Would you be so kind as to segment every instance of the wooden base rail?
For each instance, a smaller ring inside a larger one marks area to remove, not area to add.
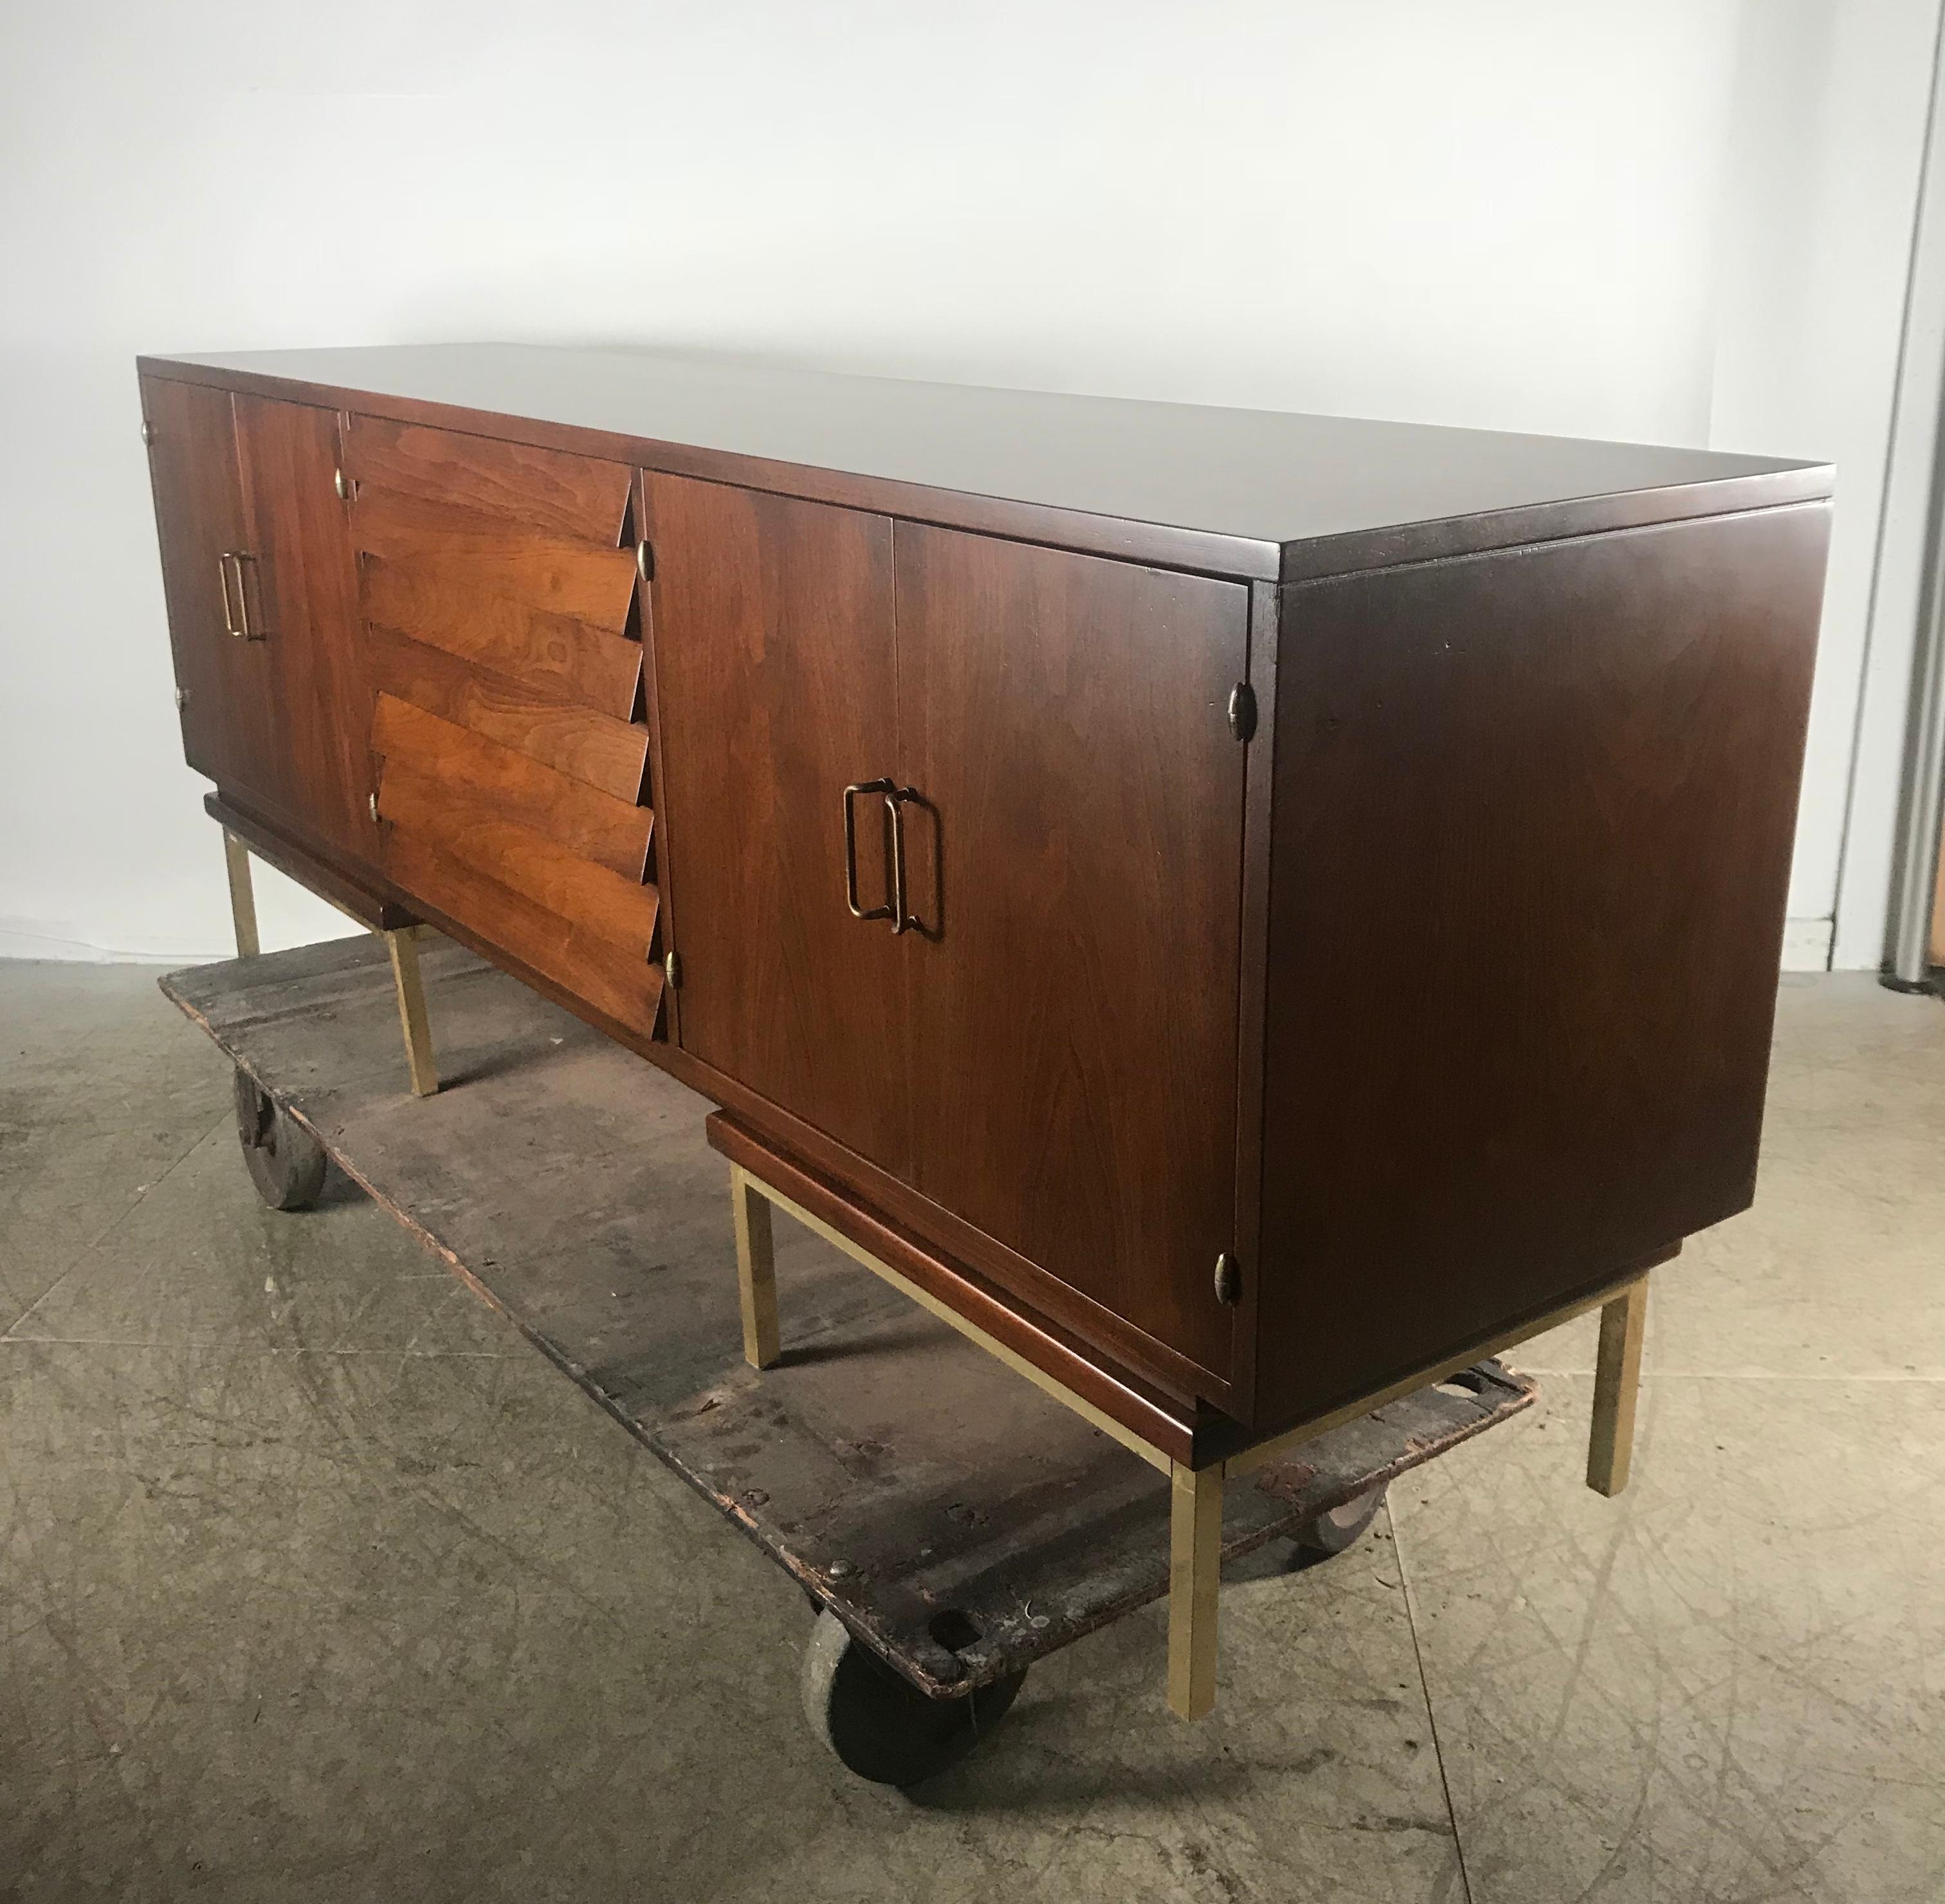
[[[1586,1478],[1589,1486],[1604,1495],[1617,1495],[1627,1484],[1649,1277],[1638,1269],[1600,1291],[1538,1316],[1515,1332],[1404,1379],[1389,1388],[1198,1467],[1173,1459],[757,1174],[743,1162],[729,1165],[745,1360],[758,1370],[772,1367],[781,1356],[772,1208],[781,1210],[1169,1477],[1172,1498],[1167,1690],[1170,1709],[1186,1720],[1203,1717],[1214,1705],[1225,1485],[1334,1427],[1598,1307],[1602,1312]]]
[[[317,894],[364,929],[373,931],[386,940],[396,988],[412,1091],[421,1097],[433,1094],[439,1090],[439,1079],[419,963],[418,937],[427,928],[417,924],[395,927],[374,925],[325,893]],[[254,958],[260,951],[249,844],[227,827],[223,834],[233,929],[238,958]]]

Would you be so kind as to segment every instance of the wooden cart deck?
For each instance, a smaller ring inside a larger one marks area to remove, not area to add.
[[[945,1697],[993,1683],[1167,1591],[1170,1571],[1170,1485],[1146,1464],[818,1239],[785,1224],[778,1234],[778,1281],[790,1320],[782,1362],[761,1374],[744,1363],[726,1171],[704,1142],[703,1099],[449,941],[429,940],[421,966],[445,1086],[430,1098],[411,1095],[401,1062],[393,979],[384,941],[366,937],[197,967],[165,977],[162,989],[322,1143],[338,1164],[642,1442],[762,1547],[864,1643],[925,1693]],[[1533,1384],[1489,1361],[1324,1434],[1227,1491],[1222,1526],[1225,1559],[1287,1532],[1529,1406]]]

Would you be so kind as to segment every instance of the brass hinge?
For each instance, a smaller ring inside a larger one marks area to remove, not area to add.
[[[153,422],[145,419],[142,424],[140,431],[141,440],[145,446],[153,446],[157,439],[157,431]]]
[[[651,544],[646,539],[641,539],[636,545],[636,564],[640,578],[646,584],[652,579],[653,569],[653,554]]]
[[[1234,1306],[1241,1301],[1242,1295],[1241,1273],[1239,1264],[1231,1253],[1225,1251],[1219,1254],[1216,1260],[1213,1280],[1215,1293],[1219,1301],[1228,1306]]]
[[[336,494],[341,501],[348,502],[353,499],[354,491],[353,482],[346,475],[342,468],[339,467],[334,471],[334,486]]]
[[[1257,725],[1257,708],[1254,692],[1247,683],[1238,683],[1232,690],[1228,703],[1228,721],[1232,734],[1239,742],[1247,743],[1253,737]]]
[[[679,954],[671,949],[665,955],[664,964],[666,983],[672,989],[679,987],[682,980],[682,965]]]
[[[178,687],[175,691],[175,702],[179,710],[186,708],[190,703],[191,697],[190,691],[188,688]]]

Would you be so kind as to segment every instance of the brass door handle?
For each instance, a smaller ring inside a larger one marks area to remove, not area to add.
[[[248,588],[243,565],[246,561],[254,564],[257,558],[250,551],[224,551],[218,556],[219,582],[226,631],[233,637],[255,641],[264,639],[268,631],[251,626],[249,613]],[[230,580],[232,572],[235,576],[235,611],[233,616]]]
[[[885,797],[893,816],[895,844],[897,833],[895,782],[887,778],[846,785],[843,794],[845,881],[848,908],[852,917],[865,921],[895,917],[893,906],[887,905],[864,910],[859,905],[856,861],[856,828],[854,800],[860,794],[876,793]],[[895,890],[902,886],[902,875],[898,872],[895,859]]]
[[[915,923],[906,907],[906,868],[902,803],[907,799],[917,798],[914,788],[896,788],[886,782],[886,804],[889,811],[892,845],[892,894],[891,912],[894,935],[902,933]]]
[[[245,564],[254,569],[257,557],[250,551],[239,551],[231,558],[236,567],[240,633],[246,640],[263,640],[269,631],[253,625],[250,614],[249,597]]]
[[[243,631],[239,626],[233,614],[230,585],[230,565],[238,561],[234,551],[223,551],[218,555],[219,583],[225,630],[230,636],[240,637]],[[239,599],[243,593],[240,566],[237,571],[238,577],[237,593]]]

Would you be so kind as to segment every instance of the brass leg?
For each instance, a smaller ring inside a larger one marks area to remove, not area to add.
[[[229,890],[237,954],[239,958],[257,956],[260,949],[254,901],[250,856],[243,841],[226,830],[223,835]]]
[[[1213,1708],[1215,1697],[1219,1578],[1222,1534],[1223,1474],[1221,1464],[1196,1471],[1178,1463],[1172,1467],[1171,1561],[1170,1577],[1167,1695],[1170,1709],[1184,1720],[1199,1719]]]
[[[1618,1494],[1627,1484],[1631,1460],[1648,1284],[1644,1276],[1604,1306],[1601,1313],[1586,1477],[1588,1486],[1607,1497]]]
[[[731,1183],[744,1356],[750,1366],[761,1370],[775,1366],[781,1354],[775,1275],[771,1205],[754,1180],[740,1165],[731,1165]]]
[[[393,973],[412,1091],[420,1097],[436,1094],[439,1085],[420,968],[415,928],[406,927],[384,932]]]

